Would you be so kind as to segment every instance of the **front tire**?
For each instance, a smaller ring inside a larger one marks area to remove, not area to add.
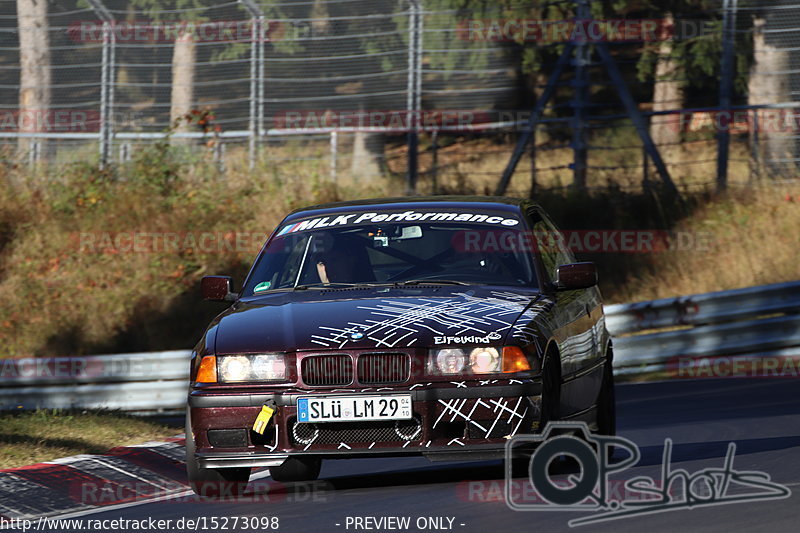
[[[560,361],[557,352],[551,349],[546,354],[543,366],[541,418],[540,431],[544,431],[548,422],[551,422],[560,420],[561,375],[560,366]]]
[[[600,391],[598,395],[597,406],[597,434],[609,436],[616,436],[616,413],[615,390],[611,349],[609,348],[606,361]],[[607,449],[607,459],[611,460],[614,454],[614,447],[610,445]]]
[[[616,414],[615,389],[612,362],[610,357],[608,357],[604,366],[604,372],[600,391],[597,402],[597,422],[599,434],[612,436],[616,435]]]
[[[239,496],[245,492],[251,472],[251,468],[230,468],[216,469],[200,467],[195,452],[195,444],[191,424],[191,417],[187,411],[185,427],[186,439],[186,468],[189,485],[196,494],[203,498],[216,499]]]
[[[314,457],[289,457],[282,465],[269,468],[270,475],[273,480],[281,482],[292,482],[313,481],[317,479],[320,473],[321,467],[321,459]]]

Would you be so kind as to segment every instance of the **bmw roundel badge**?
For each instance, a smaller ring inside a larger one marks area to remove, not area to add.
[[[350,338],[353,340],[359,340],[363,338],[364,337],[364,333],[360,332],[353,332],[355,333],[351,333]]]

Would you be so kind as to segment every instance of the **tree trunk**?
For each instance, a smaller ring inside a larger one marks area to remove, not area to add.
[[[671,41],[665,40],[660,44],[655,76],[653,99],[653,112],[683,108],[685,97],[683,83],[680,79],[682,72],[677,60],[671,57],[673,46]],[[671,144],[680,142],[680,127],[681,123],[679,114],[671,114],[669,115],[656,115],[651,118],[650,134],[653,140],[657,145]],[[667,13],[664,21],[665,25],[670,26],[674,23],[672,15]]]
[[[190,25],[176,37],[173,51],[172,66],[172,78],[170,120],[175,133],[193,131],[192,124],[184,118],[191,112],[194,98],[194,84],[196,61],[196,45],[193,32],[194,28]],[[192,144],[190,139],[173,139],[173,144]]]
[[[19,133],[45,132],[51,110],[51,62],[46,0],[17,0],[17,9],[20,55],[19,124]],[[19,138],[18,145],[20,156],[27,156],[34,145],[33,138]],[[46,140],[40,139],[41,154],[46,154]]]
[[[331,29],[330,27],[329,12],[326,0],[315,0],[312,6],[311,15],[312,20],[311,24],[312,34],[315,37],[320,37],[329,34]]]
[[[748,105],[759,105],[791,102],[789,83],[789,77],[783,73],[789,71],[789,57],[787,51],[779,49],[767,42],[764,32],[765,20],[757,17],[754,21],[753,42],[753,59],[748,84]],[[787,123],[786,114],[793,115],[793,109],[779,110],[757,110],[758,126],[757,138],[753,126],[755,117],[751,116],[750,140],[753,153],[758,160],[760,171],[773,176],[784,174],[789,171],[788,165],[778,160],[793,158],[793,151],[791,127],[783,128]]]
[[[354,180],[363,183],[367,183],[376,181],[382,177],[385,168],[384,153],[385,137],[383,133],[377,133],[357,131],[354,138],[351,167],[351,174]]]

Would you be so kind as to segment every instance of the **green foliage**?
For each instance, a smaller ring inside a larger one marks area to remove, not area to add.
[[[201,0],[131,0],[131,6],[148,16],[154,21],[187,21],[200,22],[208,20],[208,18],[199,14],[206,8],[214,6],[212,2],[205,2]]]
[[[109,193],[109,189],[115,178],[114,173],[109,169],[100,169],[99,164],[86,162],[76,162],[65,165],[61,173],[60,179],[53,184],[51,191],[53,208],[57,211],[68,214],[79,213],[84,216],[93,211],[102,210]]]
[[[167,137],[144,147],[135,153],[131,163],[130,174],[137,180],[151,187],[161,196],[168,197],[174,192],[179,179],[181,168],[180,160],[176,155],[176,148],[170,146],[169,137]]]

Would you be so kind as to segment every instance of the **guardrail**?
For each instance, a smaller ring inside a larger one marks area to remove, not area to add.
[[[8,359],[0,360],[0,410],[48,408],[114,409],[137,412],[161,412],[184,409],[188,385],[190,350],[177,350],[173,351],[73,357]]]
[[[711,358],[719,356],[736,356],[743,361],[789,358],[800,360],[800,281],[636,303],[605,306],[606,324],[614,339],[616,373],[630,374],[674,368],[682,358]],[[0,410],[47,408],[102,408],[143,413],[178,411],[184,408],[188,384],[190,350],[76,357],[11,359],[0,360]]]
[[[620,374],[668,369],[683,357],[697,358],[748,354],[754,357],[800,357],[800,282],[791,282],[635,303],[605,306],[606,326],[614,338],[615,366]]]

